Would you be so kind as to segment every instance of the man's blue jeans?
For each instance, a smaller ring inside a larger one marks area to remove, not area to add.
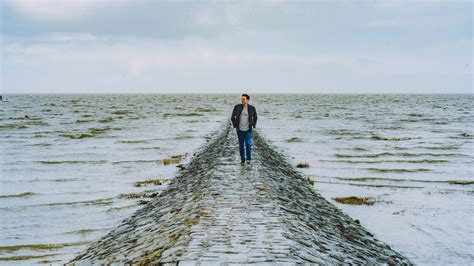
[[[251,160],[252,140],[252,134],[251,130],[243,131],[239,129],[237,129],[237,133],[238,137],[239,145],[240,156],[242,161],[249,160]],[[246,158],[244,155],[244,142],[245,144],[245,148],[246,148],[245,152]]]

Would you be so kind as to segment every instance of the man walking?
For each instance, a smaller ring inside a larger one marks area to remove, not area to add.
[[[252,127],[256,128],[257,116],[256,108],[248,103],[250,99],[250,96],[246,94],[242,94],[241,100],[241,104],[235,105],[232,112],[231,120],[234,128],[236,128],[239,144],[239,149],[241,160],[241,164],[245,163],[250,164],[251,159],[252,141]],[[245,144],[245,153],[244,150],[244,142]]]

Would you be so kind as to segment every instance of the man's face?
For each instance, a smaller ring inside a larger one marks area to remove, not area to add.
[[[245,96],[241,96],[241,103],[245,105],[246,103],[247,105],[248,101],[246,97]]]

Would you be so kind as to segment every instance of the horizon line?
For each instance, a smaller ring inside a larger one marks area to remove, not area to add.
[[[378,95],[392,95],[396,94],[421,95],[469,95],[474,94],[474,92],[392,92],[356,92],[358,93],[350,92],[327,92],[309,93],[305,92],[285,93],[280,92],[268,93],[253,93],[245,92],[233,93],[227,92],[223,93],[217,92],[175,92],[171,93],[161,92],[107,92],[100,92],[96,93],[92,92],[88,92],[80,93],[82,92],[64,93],[27,93],[29,92],[23,93],[24,92],[16,93],[1,93],[0,91],[0,96],[4,96],[25,95],[179,95],[194,94],[217,95],[231,95],[245,93],[255,95],[268,95],[272,94],[289,95],[332,95],[336,94],[337,95],[341,94],[348,95],[363,95],[367,94]]]

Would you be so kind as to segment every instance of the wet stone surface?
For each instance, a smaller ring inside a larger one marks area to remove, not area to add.
[[[332,264],[412,264],[409,260],[379,240],[350,217],[317,193],[283,155],[270,146],[264,138],[254,131],[253,142],[252,165],[241,166],[236,131],[227,124],[221,127],[210,141],[197,152],[187,166],[159,197],[155,198],[73,259],[68,265],[112,264],[117,265],[143,265],[182,264],[212,264],[223,265],[248,263],[290,265],[297,263]]]

